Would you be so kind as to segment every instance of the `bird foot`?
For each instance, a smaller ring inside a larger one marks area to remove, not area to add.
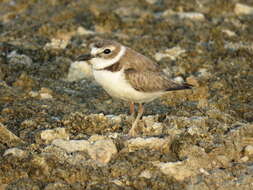
[[[128,133],[129,136],[132,137],[136,137],[137,135],[137,133],[135,129],[131,128],[129,132]]]
[[[135,114],[133,113],[129,116],[129,120],[133,123],[135,119]]]

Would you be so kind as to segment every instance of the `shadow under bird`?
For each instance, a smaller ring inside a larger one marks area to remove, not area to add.
[[[77,58],[78,61],[87,61],[92,65],[92,69],[95,80],[102,86],[107,93],[113,97],[128,101],[130,104],[130,112],[133,117],[135,114],[134,104],[137,103],[139,104],[137,117],[136,117],[128,134],[131,136],[137,136],[136,128],[137,124],[141,117],[144,111],[143,103],[149,102],[165,94],[169,91],[191,89],[192,85],[186,83],[180,84],[168,78],[162,71],[157,64],[145,56],[117,42],[109,40],[98,40],[90,45],[90,54],[82,55]]]

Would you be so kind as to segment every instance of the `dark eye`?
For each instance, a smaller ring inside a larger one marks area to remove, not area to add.
[[[111,53],[111,50],[110,49],[106,49],[103,51],[106,55],[107,54]]]

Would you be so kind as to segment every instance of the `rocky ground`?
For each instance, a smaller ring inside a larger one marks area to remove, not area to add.
[[[215,190],[253,190],[253,184],[253,2],[249,0],[191,0],[187,1],[147,0],[91,0],[57,0],[33,1],[1,0],[0,6],[0,190],[36,190],[103,189]],[[145,114],[138,126],[138,137],[132,139],[126,135],[131,127],[131,119],[128,115],[127,103],[113,99],[95,83],[86,62],[75,62],[75,57],[88,51],[87,44],[95,38],[114,39],[140,52],[156,61],[171,78],[193,84],[195,88],[189,91],[173,92],[147,105]]]

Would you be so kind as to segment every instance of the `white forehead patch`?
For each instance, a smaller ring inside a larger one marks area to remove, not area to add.
[[[94,55],[95,55],[101,52],[101,49],[100,48],[92,47],[91,50],[91,54]]]
[[[120,46],[120,50],[118,54],[113,58],[111,59],[107,59],[99,58],[99,57],[91,59],[90,61],[92,64],[93,69],[102,69],[107,67],[119,61],[124,54],[125,54],[126,48],[125,46]]]

